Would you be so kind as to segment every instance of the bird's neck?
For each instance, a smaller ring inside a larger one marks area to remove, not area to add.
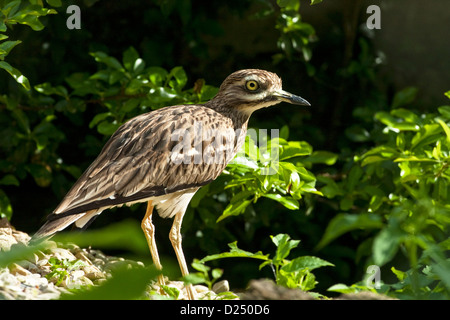
[[[205,104],[205,106],[213,110],[230,119],[233,123],[234,128],[237,129],[241,128],[246,131],[248,122],[251,114],[244,112],[237,106],[231,106],[226,103],[220,102],[216,97]]]
[[[227,122],[231,120],[235,135],[234,138],[234,147],[232,152],[233,156],[229,158],[231,160],[241,148],[244,143],[247,132],[249,117],[250,119],[250,114],[241,111],[239,108],[231,106],[216,99],[213,99],[206,103],[205,106],[211,109],[220,114],[229,120]]]

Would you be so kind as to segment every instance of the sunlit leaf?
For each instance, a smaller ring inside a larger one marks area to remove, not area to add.
[[[280,203],[287,208],[291,210],[295,210],[299,209],[299,202],[295,199],[289,196],[283,196],[279,194],[264,194],[263,196],[267,198],[269,198],[276,201]]]
[[[253,253],[238,248],[237,245],[237,241],[234,242],[229,244],[228,244],[230,251],[228,252],[206,256],[206,257],[200,260],[200,262],[204,263],[204,262],[225,258],[249,258],[263,260],[268,260],[268,255],[265,255],[260,252]]]
[[[16,81],[17,82],[22,85],[25,89],[30,90],[31,88],[30,84],[28,80],[20,71],[13,67],[8,63],[4,61],[0,61],[0,68],[6,70]]]
[[[285,271],[289,272],[293,272],[304,269],[309,269],[307,270],[311,271],[318,268],[326,266],[334,266],[333,264],[317,257],[311,256],[303,256],[294,259],[289,263],[283,266],[282,269]]]

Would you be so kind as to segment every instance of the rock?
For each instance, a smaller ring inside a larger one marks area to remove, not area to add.
[[[93,282],[85,276],[85,273],[81,270],[73,270],[75,271],[70,271],[70,274],[63,279],[62,283],[63,287],[67,288],[68,289],[78,289],[85,286],[92,285],[93,285]]]
[[[29,235],[23,232],[17,231],[11,226],[6,218],[2,218],[0,221],[0,251],[10,251],[11,246],[18,243],[27,244],[30,239]]]
[[[69,289],[97,285],[107,280],[113,268],[124,265],[129,268],[145,266],[142,262],[124,259],[125,258],[107,256],[99,250],[85,249],[72,244],[64,245],[64,248],[56,242],[47,240],[45,248],[32,254],[25,259],[11,264],[8,268],[0,268],[0,299],[17,300],[58,299],[61,293],[71,294]],[[0,250],[5,251],[10,250],[13,245],[26,245],[30,238],[27,234],[15,230],[6,219],[0,219]],[[224,280],[214,284],[214,290],[209,290],[205,285],[195,285],[194,289],[197,293],[197,299],[219,299],[218,293],[229,291],[228,281]],[[187,293],[183,281],[170,281],[166,278],[166,286],[178,288],[179,294],[179,299],[187,299]],[[161,296],[149,295],[149,299],[163,298],[164,292],[156,283],[149,286]],[[51,279],[48,275],[55,271]],[[56,263],[50,260],[56,258]],[[227,296],[228,300],[234,296]]]
[[[68,261],[72,261],[76,260],[76,258],[68,249],[60,248],[51,248],[50,251],[54,257],[61,261],[68,260]]]
[[[24,276],[32,274],[33,273],[23,267],[15,263],[14,263],[10,266],[9,267],[10,273],[17,276],[17,275],[21,275]]]
[[[315,300],[312,296],[306,292],[302,291],[298,289],[291,289],[283,287],[276,285],[272,280],[264,279],[259,280],[254,280],[250,281],[249,285],[246,291],[241,295],[241,299],[246,300]]]
[[[212,292],[213,290],[216,294],[224,292],[230,291],[229,286],[229,284],[227,280],[223,280],[216,283],[212,286]]]
[[[87,278],[93,281],[96,280],[106,278],[106,275],[97,267],[93,265],[88,265],[84,267],[82,267],[82,269],[84,273]]]
[[[93,265],[92,261],[87,257],[86,253],[85,253],[81,250],[74,253],[76,258],[81,261],[89,265]]]

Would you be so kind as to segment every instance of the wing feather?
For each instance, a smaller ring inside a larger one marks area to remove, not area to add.
[[[217,130],[233,129],[234,125],[230,118],[207,107],[187,105],[168,107],[138,116],[130,120],[120,127],[107,142],[99,155],[73,186],[56,209],[53,214],[59,216],[73,214],[116,205],[204,185],[215,179],[223,170],[230,159],[221,163],[207,163],[203,161],[196,163],[198,159],[195,150],[205,151],[209,144],[203,141],[213,141],[213,136],[216,131],[205,130],[204,127],[213,127]],[[194,127],[195,121],[203,125],[201,144],[198,145],[198,136],[195,136]],[[233,158],[243,141],[241,136],[239,140],[233,137],[231,154]],[[191,146],[192,154],[187,151],[175,153],[175,147],[182,142],[184,146]],[[177,130],[191,133],[181,139],[174,139],[174,134]],[[181,159],[185,161],[173,161]]]

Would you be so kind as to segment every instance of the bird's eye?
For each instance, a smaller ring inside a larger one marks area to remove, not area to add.
[[[247,80],[245,87],[246,85],[246,89],[250,91],[254,91],[258,89],[259,89],[259,85],[257,81],[253,80],[249,80],[248,82]]]

